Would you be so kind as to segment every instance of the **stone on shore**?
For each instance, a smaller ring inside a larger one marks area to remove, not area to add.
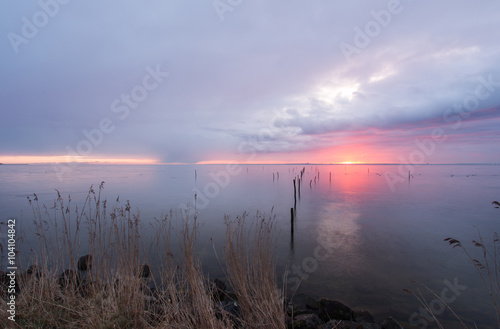
[[[41,272],[42,274],[40,267],[37,265],[32,265],[27,269],[26,274],[30,276],[33,276],[38,279],[41,277]]]
[[[82,281],[79,273],[73,270],[67,269],[59,276],[59,280],[58,280],[60,287],[64,289],[67,288],[71,287],[76,288],[80,286]]]
[[[291,328],[298,329],[316,329],[322,322],[319,317],[315,314],[302,314],[295,317],[292,323]]]
[[[217,278],[213,281],[213,295],[215,299],[221,301],[222,299],[223,301],[226,293],[227,287],[227,286],[225,282]]]
[[[375,323],[375,321],[372,315],[367,311],[354,311],[354,318],[356,322],[362,322],[371,323]]]
[[[93,259],[92,255],[88,254],[88,255],[83,256],[78,259],[77,266],[78,270],[82,271],[86,271],[91,270],[93,263]]]
[[[141,265],[140,264],[137,272],[137,276],[140,278],[142,278],[146,279],[150,277],[151,273],[151,269],[149,265],[145,264]]]
[[[322,321],[326,322],[333,319],[340,320],[345,320],[349,321],[354,320],[354,314],[352,310],[348,307],[342,303],[337,301],[326,299],[321,299],[319,305],[319,316]]]
[[[308,296],[307,296],[305,300],[306,306],[306,308],[314,310],[319,310],[320,306],[320,301],[316,299],[312,298]]]

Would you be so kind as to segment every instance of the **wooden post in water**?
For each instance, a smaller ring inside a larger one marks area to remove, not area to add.
[[[411,179],[411,173],[409,170],[409,173],[408,178],[410,182]]]
[[[294,208],[291,208],[290,212],[291,214],[291,232],[293,238],[294,232]]]
[[[298,178],[298,190],[299,200],[301,196],[301,180],[302,179]]]
[[[330,171],[329,178],[330,184],[331,182],[332,174]]]
[[[296,180],[294,177],[293,181],[294,187],[294,204],[296,207]]]

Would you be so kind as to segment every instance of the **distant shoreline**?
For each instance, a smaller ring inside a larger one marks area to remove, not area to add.
[[[278,166],[348,166],[396,166],[400,165],[423,166],[468,166],[472,165],[489,166],[500,166],[500,163],[434,163],[436,164],[428,163],[424,164],[402,163],[351,163],[347,164],[341,163],[250,163],[252,164],[244,163],[217,163],[213,164],[195,163],[165,163],[143,164],[119,163],[109,163],[101,162],[103,163],[89,162],[59,162],[55,163],[0,163],[0,165],[34,165],[32,166],[41,165],[66,164],[91,165],[117,165],[140,166],[147,166],[168,165],[172,166],[187,165],[198,166],[211,165],[215,166],[226,165],[251,166],[267,166],[271,165]]]

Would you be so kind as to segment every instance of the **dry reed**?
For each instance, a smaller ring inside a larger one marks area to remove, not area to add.
[[[284,328],[284,315],[281,296],[274,282],[274,259],[272,255],[272,224],[261,220],[254,240],[246,241],[243,226],[238,226],[238,237],[233,234],[233,227],[228,223],[228,276],[237,294],[241,310],[238,318],[224,310],[219,301],[214,297],[216,289],[203,273],[201,262],[196,249],[198,233],[197,213],[182,212],[183,224],[177,237],[180,242],[179,252],[174,253],[171,243],[173,227],[172,222],[173,212],[152,222],[148,232],[154,232],[153,237],[145,241],[141,235],[144,229],[139,213],[132,213],[130,203],[121,204],[118,198],[112,207],[101,197],[104,181],[96,191],[91,187],[82,208],[72,205],[71,196],[64,200],[58,191],[54,207],[49,208],[40,204],[36,195],[29,199],[32,208],[37,246],[29,262],[34,266],[18,277],[20,291],[16,297],[16,322],[7,320],[6,307],[0,307],[0,327],[11,328],[204,328],[230,329],[237,324],[243,327]],[[151,278],[144,278],[141,265],[148,264],[149,259],[159,260],[155,265],[155,275]],[[91,263],[86,271],[78,271],[78,257],[84,253],[91,255]],[[252,255],[238,260],[234,255]],[[60,275],[63,270],[68,270],[65,277]],[[257,243],[248,246],[244,243]]]

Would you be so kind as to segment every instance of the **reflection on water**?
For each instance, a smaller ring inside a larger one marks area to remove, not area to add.
[[[64,195],[70,194],[74,204],[82,204],[90,185],[105,181],[104,196],[110,200],[130,200],[133,209],[140,210],[142,221],[147,224],[185,203],[194,204],[193,196],[197,192],[199,205],[203,197],[205,205],[198,209],[200,220],[203,224],[200,233],[201,246],[204,250],[204,265],[211,277],[222,276],[223,272],[209,245],[212,237],[217,251],[221,249],[224,237],[224,213],[234,218],[245,211],[251,214],[261,211],[265,216],[275,215],[279,232],[277,240],[278,270],[280,276],[289,267],[292,276],[302,276],[293,270],[305,273],[297,292],[319,297],[336,298],[355,308],[368,309],[379,319],[391,314],[407,326],[409,316],[421,306],[401,289],[411,287],[411,280],[419,280],[439,292],[443,287],[443,280],[453,281],[455,277],[468,288],[451,306],[477,322],[479,327],[486,328],[493,323],[494,315],[477,275],[460,250],[453,250],[442,241],[450,235],[466,242],[476,238],[474,226],[480,228],[486,239],[490,239],[490,232],[499,231],[500,211],[492,207],[491,202],[500,198],[500,166],[415,166],[412,179],[396,184],[393,192],[387,183],[386,174],[397,175],[397,166],[329,165],[322,166],[262,165],[242,165],[237,174],[224,175],[225,166],[210,165],[196,166],[142,166],[80,165],[61,182],[54,176],[52,166],[0,166],[0,205],[3,219],[17,217],[23,230],[30,232],[32,219],[26,196],[36,192],[43,204],[52,205],[56,188]],[[290,209],[294,207],[293,178],[302,177],[294,214],[293,237],[291,231]],[[22,245],[29,250],[34,242],[27,240]],[[446,320],[450,315],[445,312],[442,316]],[[324,253],[331,250],[327,258]]]

